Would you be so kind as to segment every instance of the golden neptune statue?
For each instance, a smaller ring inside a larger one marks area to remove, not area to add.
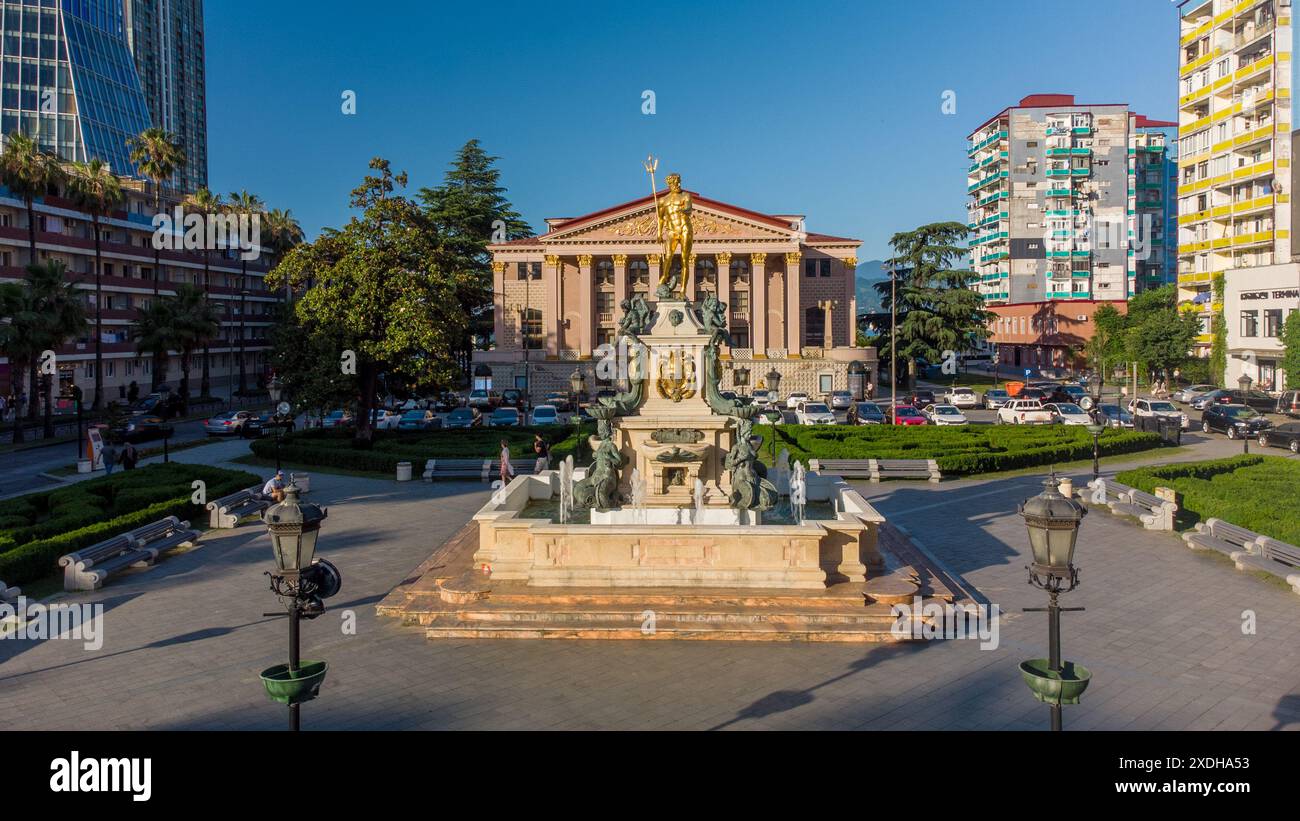
[[[662,198],[658,196],[654,181],[654,172],[659,161],[651,156],[644,165],[650,177],[655,201],[658,232],[658,238],[664,247],[657,295],[661,298],[669,298],[676,292],[684,300],[689,292],[690,262],[693,241],[692,200],[690,193],[682,189],[680,174],[670,173],[665,180],[669,190]],[[680,254],[682,275],[678,283],[672,281],[673,259]]]

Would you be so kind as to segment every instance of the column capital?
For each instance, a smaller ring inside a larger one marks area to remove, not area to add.
[[[843,261],[846,267],[851,268],[856,268],[858,261],[856,257],[849,256],[851,257],[846,257]]]
[[[502,261],[493,261],[491,265],[493,272],[497,274],[501,274],[505,272],[506,266],[506,262]]]
[[[719,267],[729,266],[732,257],[732,253],[723,251],[725,252],[718,252],[715,256],[716,262]]]
[[[763,265],[766,261],[767,253],[763,252],[754,252],[750,254],[751,260],[751,264],[756,265]]]
[[[593,258],[591,254],[580,254],[577,258],[579,266],[590,268]]]
[[[802,254],[796,250],[795,252],[787,252],[785,255],[785,260],[788,265],[796,265],[800,262]]]
[[[560,255],[548,254],[544,256],[545,264],[551,267],[558,267],[560,260]]]
[[[648,265],[659,265],[661,262],[661,254],[655,253],[645,255]]]
[[[626,254],[615,254],[611,256],[613,261],[616,266],[625,266],[628,258]]]

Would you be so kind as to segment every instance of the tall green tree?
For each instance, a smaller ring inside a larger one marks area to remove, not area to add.
[[[144,307],[138,310],[136,318],[132,322],[130,329],[130,337],[136,342],[137,350],[140,354],[149,356],[154,364],[153,368],[156,378],[160,369],[159,362],[166,362],[171,351],[180,350],[183,344],[180,329],[176,320],[176,313],[169,303],[169,297],[161,296],[152,300]]]
[[[58,260],[50,260],[44,263],[28,266],[27,286],[31,292],[30,303],[37,319],[29,331],[35,335],[34,344],[40,351],[56,350],[69,340],[84,332],[87,320],[85,302],[76,284],[67,279],[64,264]],[[47,439],[54,437],[54,430],[50,397],[52,378],[50,373],[42,373],[41,392],[44,397],[44,435]]]
[[[9,359],[13,386],[13,394],[16,398],[22,391],[22,383],[41,352],[38,341],[40,317],[35,305],[32,292],[27,282],[17,283],[0,283],[0,351]],[[14,416],[13,443],[25,442],[22,415],[18,406],[13,408]]]
[[[108,165],[97,157],[86,163],[78,162],[72,163],[69,169],[69,191],[78,208],[91,216],[95,255],[95,392],[92,407],[95,411],[101,409],[103,389],[102,334],[102,254],[100,225],[103,218],[121,206],[125,199],[119,178],[112,173]],[[159,383],[159,373],[154,367],[154,389]]]
[[[1212,289],[1213,299],[1211,324],[1210,381],[1216,385],[1223,386],[1226,378],[1227,358],[1227,323],[1223,311],[1223,306],[1226,294],[1226,287],[1223,273],[1218,273],[1213,276]]]
[[[342,229],[325,231],[317,240],[295,247],[268,276],[268,287],[302,287],[310,275],[316,282],[294,305],[299,323],[338,345],[330,358],[344,373],[353,368],[358,384],[355,444],[367,448],[373,440],[372,414],[380,372],[392,373],[413,382],[449,382],[456,369],[456,347],[467,330],[468,317],[457,296],[470,287],[454,253],[446,251],[433,221],[417,203],[398,192],[408,182],[405,173],[394,173],[387,159],[375,158],[368,165],[372,171],[351,194],[350,203],[356,213]]]
[[[1108,372],[1113,365],[1123,359],[1124,339],[1127,317],[1110,304],[1103,304],[1094,312],[1093,319],[1094,331],[1085,348],[1088,361],[1104,381]]]
[[[471,322],[456,347],[462,372],[468,373],[474,335],[487,337],[493,328],[491,255],[487,246],[492,243],[530,236],[532,232],[529,226],[512,207],[500,182],[500,171],[495,165],[498,158],[487,154],[476,139],[470,139],[457,153],[440,186],[423,188],[418,195],[451,260],[450,264],[464,284],[458,297],[470,313]]]
[[[171,180],[177,169],[185,163],[186,156],[180,140],[174,135],[159,127],[151,127],[127,141],[131,161],[135,163],[140,173],[152,182],[156,215],[163,210],[162,200],[164,184]],[[154,243],[154,294],[158,295],[162,274],[160,254],[162,249],[158,243]]]
[[[226,208],[227,213],[247,218],[251,221],[256,218],[260,226],[265,210],[265,204],[259,197],[244,190],[228,194]],[[247,393],[247,382],[243,330],[242,326],[239,330],[240,342],[236,355],[239,361],[239,394]],[[240,253],[241,266],[240,291],[248,290],[248,260],[247,255]],[[254,240],[259,244],[257,249],[259,260],[263,252],[261,245],[261,228],[254,235]]]
[[[1300,389],[1300,310],[1291,310],[1283,324],[1279,337],[1284,351],[1279,365],[1285,373],[1286,388],[1293,390]]]
[[[34,200],[62,184],[66,176],[62,163],[54,154],[42,150],[34,139],[17,131],[4,136],[4,146],[0,154],[0,181],[17,197],[23,200],[27,214],[29,242],[29,265],[38,262],[37,249],[37,224],[34,206]]]
[[[262,221],[263,244],[270,256],[271,268],[278,264],[290,250],[305,241],[305,236],[300,224],[289,209],[270,209],[265,214]],[[286,290],[286,301],[292,301],[292,290]]]
[[[203,215],[205,228],[203,253],[204,265],[202,287],[206,299],[210,300],[211,255],[214,249],[208,245],[206,227],[212,219],[224,210],[224,202],[222,197],[203,187],[186,198],[182,206],[188,212]],[[203,351],[200,387],[200,397],[207,397],[211,395],[210,373],[210,347],[211,337],[203,340],[202,347]],[[220,322],[212,337],[220,334]]]
[[[187,411],[190,397],[189,387],[192,358],[194,351],[208,340],[214,337],[219,329],[219,314],[201,288],[188,283],[177,283],[174,296],[163,298],[166,306],[172,313],[171,323],[175,342],[179,353],[182,376],[179,393],[183,409]]]
[[[906,360],[909,386],[914,383],[916,361],[921,358],[931,363],[943,362],[948,352],[961,353],[989,335],[988,325],[994,315],[984,309],[982,297],[971,286],[978,276],[972,271],[953,266],[970,252],[962,243],[969,232],[966,225],[955,222],[940,222],[921,226],[912,231],[897,233],[889,240],[895,255],[884,262],[896,275],[898,357]],[[873,284],[881,295],[883,308],[888,311],[893,304],[890,280]]]

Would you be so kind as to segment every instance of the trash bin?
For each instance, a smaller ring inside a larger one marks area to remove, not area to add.
[[[1174,445],[1179,445],[1181,442],[1181,420],[1169,417],[1159,417],[1159,431],[1163,442]]]
[[[396,480],[400,482],[406,481],[410,481],[412,477],[412,466],[410,461],[402,461],[397,464],[396,471]]]

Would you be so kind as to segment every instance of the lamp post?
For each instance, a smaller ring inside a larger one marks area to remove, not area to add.
[[[73,402],[76,415],[77,427],[76,448],[78,460],[82,460],[82,445],[83,429],[82,404],[83,393],[81,388],[74,382],[70,389],[70,394]]]
[[[268,392],[275,407],[275,412],[271,419],[276,429],[276,464],[277,474],[281,469],[281,441],[283,436],[284,428],[288,421],[285,417],[290,413],[292,409],[288,402],[281,401],[283,394],[283,383],[277,374],[268,382]]]
[[[779,409],[778,403],[780,398],[779,387],[782,377],[781,373],[774,368],[767,373],[765,378],[768,386],[768,397],[770,402]]]
[[[1099,438],[1106,426],[1104,421],[1100,417],[1099,407],[1101,398],[1102,380],[1100,374],[1095,372],[1091,376],[1088,381],[1089,394],[1092,400],[1092,406],[1090,410],[1091,422],[1085,426],[1088,431],[1093,437],[1093,479],[1097,480],[1099,476]]]
[[[300,662],[299,619],[314,619],[324,612],[323,599],[336,594],[341,586],[341,576],[333,564],[314,556],[322,522],[327,516],[327,510],[313,504],[300,504],[298,487],[291,483],[286,487],[284,500],[266,510],[262,515],[272,542],[276,571],[266,573],[270,578],[270,588],[283,601],[287,600],[287,615],[289,619],[289,663],[268,668],[261,673],[263,684],[272,699],[288,704],[290,711],[290,730],[299,731],[299,704],[316,698],[326,672],[326,662],[320,661]],[[281,613],[263,614],[278,617]]]
[[[896,338],[896,277],[895,266],[891,263],[890,267],[891,297],[891,320],[890,343],[890,373],[891,425],[897,425],[896,410],[897,405],[896,398],[897,379],[896,374],[897,357]]]
[[[1078,572],[1073,560],[1080,523],[1087,511],[1084,505],[1059,493],[1057,479],[1054,473],[1044,484],[1044,492],[1020,504],[1020,513],[1027,527],[1033,561],[1029,568],[1029,583],[1049,593],[1049,658],[1028,660],[1020,664],[1022,676],[1037,698],[1051,707],[1051,730],[1061,731],[1061,704],[1076,704],[1089,683],[1091,675],[1087,668],[1061,659],[1060,640],[1060,612],[1081,611],[1085,608],[1060,608],[1058,601],[1059,593],[1072,591],[1078,584]],[[1045,608],[1025,608],[1025,612],[1043,612]]]
[[[240,292],[240,322],[239,367],[239,392],[242,397],[246,393],[245,348],[246,320],[246,298],[250,295],[250,291],[243,288]]]
[[[582,421],[579,411],[579,403],[581,394],[585,391],[585,375],[576,367],[569,379],[572,398],[572,405],[573,409],[572,416],[575,428],[575,455],[580,461],[582,448],[581,425]]]
[[[1243,404],[1247,404],[1248,396],[1253,380],[1248,374],[1243,373],[1238,380],[1239,389],[1242,395],[1242,400]],[[1249,437],[1248,429],[1242,433],[1243,454],[1249,454]]]

